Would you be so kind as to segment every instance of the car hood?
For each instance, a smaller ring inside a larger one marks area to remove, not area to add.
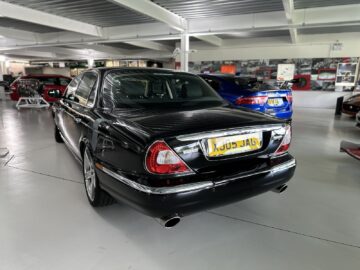
[[[260,125],[277,124],[285,122],[272,117],[246,109],[238,109],[227,106],[222,107],[217,107],[201,109],[185,110],[181,109],[163,110],[133,109],[113,110],[110,114],[113,119],[113,124],[119,128],[126,129],[135,135],[142,137],[145,141],[181,135],[190,134],[205,131],[209,131],[240,127]]]

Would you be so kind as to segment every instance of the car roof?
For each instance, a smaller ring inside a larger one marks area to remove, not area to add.
[[[19,78],[66,78],[70,79],[72,78],[63,75],[51,74],[30,74],[22,76]]]
[[[169,73],[180,74],[197,75],[192,73],[177,70],[161,68],[156,68],[148,67],[144,68],[134,67],[110,67],[112,68],[106,67],[100,67],[98,68],[93,68],[88,70],[88,71],[93,70],[98,71],[104,74],[110,71],[120,71],[125,73],[130,72],[154,72]]]
[[[215,77],[230,78],[235,78],[236,76],[232,74],[216,73],[202,73],[198,75],[201,76],[211,76]]]

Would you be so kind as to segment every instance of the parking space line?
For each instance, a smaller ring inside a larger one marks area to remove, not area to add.
[[[46,176],[60,180],[65,181],[72,182],[78,184],[82,184],[84,183],[71,179],[69,179],[52,175],[35,171],[27,169],[20,168],[12,165],[7,165],[8,168],[11,168],[19,170],[36,174]]]
[[[231,219],[236,221],[240,221],[245,223],[249,223],[254,225],[264,227],[270,229],[281,231],[300,236],[319,240],[334,244],[341,245],[354,248],[360,249],[360,246],[354,244],[350,244],[333,240],[328,239],[316,236],[303,233],[294,231],[287,229],[282,228],[268,225],[256,222],[249,220],[239,218],[230,216],[215,212],[211,211],[206,211],[207,213],[226,218]]]

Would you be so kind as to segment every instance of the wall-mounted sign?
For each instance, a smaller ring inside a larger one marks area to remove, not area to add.
[[[331,47],[332,51],[341,51],[343,48],[343,44],[338,42],[334,43],[333,43]]]
[[[294,78],[295,70],[295,65],[293,64],[278,64],[277,76],[277,80],[280,81],[289,81],[293,79]]]
[[[358,72],[358,63],[339,63],[338,66],[336,76],[336,86],[345,86],[350,87],[355,86]]]
[[[221,70],[220,68],[221,73],[228,74],[235,74],[236,72],[236,66],[234,65],[221,65]]]

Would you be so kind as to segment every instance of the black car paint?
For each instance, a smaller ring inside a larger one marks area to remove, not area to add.
[[[225,159],[219,159],[215,162],[206,158],[201,151],[188,155],[179,155],[195,173],[191,175],[170,175],[166,176],[150,174],[144,166],[146,152],[149,146],[156,140],[163,140],[172,148],[187,145],[195,142],[180,142],[176,136],[201,132],[252,126],[283,125],[287,122],[249,110],[236,109],[225,103],[221,106],[208,108],[179,110],[152,110],[141,109],[111,110],[101,107],[102,91],[102,81],[109,69],[95,69],[99,79],[96,87],[97,95],[94,106],[89,107],[78,104],[72,100],[64,99],[54,106],[55,116],[55,122],[69,147],[78,160],[82,160],[82,152],[86,144],[94,155],[94,162],[122,175],[135,183],[152,187],[167,187],[212,180],[215,188],[175,194],[158,195],[149,194],[136,190],[106,174],[97,167],[96,171],[102,188],[116,199],[122,201],[151,216],[160,217],[175,214],[184,215],[230,202],[243,199],[269,190],[289,181],[294,173],[294,167],[273,175],[266,174],[253,176],[223,185],[225,179],[234,179],[246,173],[250,173],[271,167],[271,163],[277,160],[263,157],[275,151],[281,142],[270,142],[270,134],[264,134],[264,147],[257,152],[244,156],[240,155]],[[288,160],[293,159],[288,153],[278,159]],[[160,72],[174,72],[162,70]],[[143,69],[147,72],[152,69]]]

